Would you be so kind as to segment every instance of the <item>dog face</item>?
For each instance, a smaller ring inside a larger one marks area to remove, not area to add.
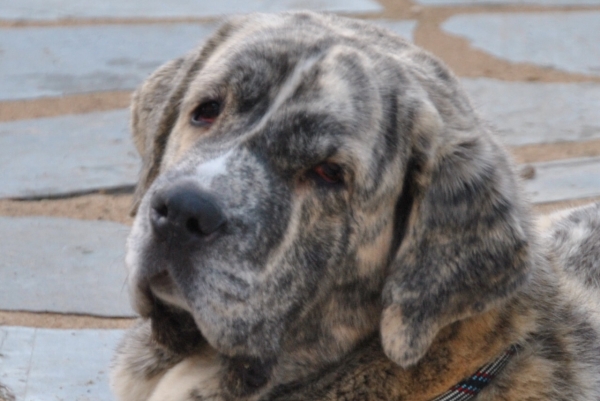
[[[255,361],[262,368],[254,387],[273,379],[274,366],[287,366],[286,378],[336,360],[380,328],[385,354],[404,367],[421,359],[439,329],[457,320],[488,310],[508,297],[527,278],[527,245],[514,178],[505,155],[476,117],[455,78],[436,59],[386,31],[356,21],[304,12],[276,15],[253,15],[230,20],[200,49],[161,67],[134,95],[132,133],[145,163],[137,190],[137,215],[128,243],[127,263],[132,301],[140,314],[157,319],[156,310],[184,314],[218,353],[233,360]],[[172,345],[186,340],[183,329],[174,328]]]

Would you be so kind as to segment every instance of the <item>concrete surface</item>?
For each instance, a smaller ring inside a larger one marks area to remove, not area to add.
[[[468,39],[473,47],[514,63],[531,63],[546,68],[556,69],[574,73],[600,76],[600,11],[586,11],[584,12],[470,14],[452,16],[441,25],[446,32]]]
[[[600,196],[600,157],[595,157],[591,158],[582,158],[540,163],[531,163],[535,170],[535,178],[525,181],[526,192],[530,195],[530,199],[535,203],[544,203]]]
[[[415,0],[416,3],[429,6],[441,6],[464,5],[480,5],[484,4],[503,5],[532,5],[555,6],[589,5],[600,5],[600,0]]]
[[[0,0],[0,19],[15,20],[39,20],[43,21],[67,19],[122,18],[188,18],[211,17],[229,14],[239,14],[253,12],[281,12],[300,8],[331,12],[356,13],[372,13],[382,11],[382,7],[375,1],[371,0],[268,0],[229,0],[209,1],[187,0],[167,1],[157,0],[104,0],[100,2],[85,2],[73,0]]]
[[[159,24],[68,26],[30,27],[18,29],[0,28],[0,77],[0,100],[48,97],[79,93],[134,89],[155,69],[163,63],[186,53],[199,44],[215,29],[216,24],[206,23],[189,23],[185,24]],[[97,2],[80,4],[102,4]]]
[[[121,330],[70,330],[44,329],[0,326],[0,382],[15,396],[17,401],[108,401],[114,399],[110,392],[108,382],[108,370],[114,350],[123,333]]]
[[[37,216],[33,217],[0,217],[0,302],[0,310],[8,310],[71,313],[106,316],[134,316],[129,304],[124,264],[125,252],[125,240],[130,228],[121,224],[101,221],[87,221]]]
[[[546,83],[510,82],[481,78],[483,79],[462,79],[462,83],[470,95],[474,105],[485,118],[492,123],[498,135],[505,144],[515,146],[538,143],[549,143],[567,141],[586,141],[600,138],[600,84],[590,83]]]
[[[0,198],[20,198],[56,196],[102,189],[110,189],[133,186],[137,180],[140,164],[140,159],[130,138],[128,123],[129,114],[127,110],[113,111],[0,123]]]

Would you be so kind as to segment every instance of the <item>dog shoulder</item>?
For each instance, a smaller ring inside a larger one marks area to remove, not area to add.
[[[554,214],[550,218],[552,225],[546,234],[550,241],[558,265],[568,273],[574,275],[583,281],[584,285],[596,288],[600,287],[600,202]]]

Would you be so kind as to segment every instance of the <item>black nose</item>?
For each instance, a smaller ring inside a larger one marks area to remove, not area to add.
[[[171,235],[181,240],[202,239],[216,232],[225,225],[226,219],[215,197],[203,190],[193,183],[184,181],[170,186],[154,194],[151,200],[150,218],[153,229],[160,236]]]

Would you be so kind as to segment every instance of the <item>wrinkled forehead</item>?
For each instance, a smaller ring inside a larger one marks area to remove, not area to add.
[[[254,106],[279,106],[280,102],[294,100],[303,107],[325,110],[337,114],[340,118],[348,117],[358,108],[364,114],[370,110],[363,109],[375,100],[377,86],[373,79],[377,74],[370,73],[373,67],[372,60],[351,41],[336,32],[321,26],[285,26],[285,24],[273,23],[243,30],[234,35],[219,46],[207,61],[192,83],[187,98],[193,103],[211,96],[232,96],[242,112]]]
[[[374,149],[388,143],[381,138],[386,125],[393,125],[400,114],[409,111],[393,109],[393,103],[401,96],[390,93],[400,87],[391,78],[395,79],[395,61],[373,49],[352,30],[342,33],[324,26],[269,25],[256,27],[251,23],[251,28],[240,30],[218,45],[193,78],[185,95],[183,109],[190,110],[207,100],[216,98],[225,100],[227,111],[217,133],[199,137],[196,148],[205,153],[209,147],[247,149],[259,159],[275,163],[284,171],[299,169],[335,156],[337,162],[354,166],[356,175],[370,175],[373,165],[379,163],[372,155],[393,152]],[[392,150],[399,147],[385,145]]]

